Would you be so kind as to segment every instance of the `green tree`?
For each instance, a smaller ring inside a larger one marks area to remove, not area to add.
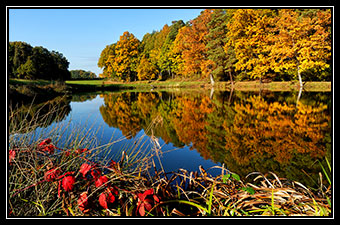
[[[97,78],[96,74],[90,71],[80,70],[72,70],[70,71],[71,75],[71,78],[74,79],[90,79]]]
[[[18,78],[24,78],[18,73],[17,69],[22,65],[25,64],[29,56],[32,55],[32,51],[33,47],[30,45],[24,42],[9,42],[8,51],[8,71],[9,77]],[[23,68],[19,69],[22,70],[22,69]]]
[[[9,72],[8,70],[9,77],[17,78],[34,79],[59,80],[63,80],[70,79],[70,73],[68,70],[69,63],[65,57],[60,53],[56,51],[51,51],[41,46],[37,46],[33,48],[32,46],[24,42],[10,42],[9,45]]]
[[[207,42],[206,46],[208,59],[213,62],[213,67],[211,72],[213,76],[219,80],[226,80],[226,73],[227,55],[223,48],[227,41],[227,14],[225,10],[221,9],[214,9],[210,21],[207,25],[208,25],[209,32],[207,35]],[[233,81],[231,74],[230,74],[230,81]]]
[[[170,30],[163,44],[161,49],[158,63],[161,70],[164,72],[166,71],[168,76],[172,76],[173,79],[174,77],[174,71],[176,71],[176,63],[174,59],[172,50],[174,41],[175,40],[178,33],[178,30],[185,25],[183,21],[179,20],[180,21],[172,21],[172,25],[170,26]],[[164,77],[164,75],[161,76]]]

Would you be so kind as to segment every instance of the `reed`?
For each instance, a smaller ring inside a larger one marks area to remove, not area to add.
[[[57,105],[51,108],[50,115],[45,115],[43,119],[37,115],[29,116],[30,110],[26,111],[27,114],[13,110],[9,111],[9,135],[7,199],[8,203],[7,214],[10,217],[41,216],[147,216],[163,217],[168,216],[281,216],[332,216],[332,197],[331,170],[330,163],[326,161],[327,167],[322,167],[319,182],[321,187],[317,190],[313,190],[296,181],[280,178],[274,173],[263,174],[258,172],[251,173],[243,180],[236,174],[221,166],[216,166],[210,169],[220,169],[222,174],[212,177],[207,170],[200,166],[197,171],[189,171],[182,169],[171,172],[165,172],[162,166],[157,169],[153,160],[158,160],[161,165],[161,148],[156,137],[144,135],[133,140],[133,144],[118,149],[114,146],[123,139],[115,139],[114,133],[108,143],[102,143],[99,137],[100,129],[94,130],[92,124],[87,124],[85,129],[76,126],[71,122],[57,123],[51,128],[42,128],[47,124],[59,119],[51,116],[56,110],[60,111]],[[145,133],[158,123],[157,117],[150,125]],[[17,123],[11,122],[19,116],[21,120]],[[322,180],[324,176],[328,182],[327,186]]]

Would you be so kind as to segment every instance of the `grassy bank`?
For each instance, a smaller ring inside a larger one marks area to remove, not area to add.
[[[193,80],[178,80],[156,81],[146,81],[124,82],[116,82],[108,80],[69,80],[64,83],[60,82],[40,80],[9,79],[9,93],[13,96],[18,98],[28,96],[31,98],[36,95],[49,96],[53,96],[62,95],[68,93],[87,92],[104,91],[135,90],[152,90],[174,88],[199,89],[211,89],[212,87],[209,81],[203,80],[191,81]],[[258,81],[243,81],[241,82],[236,82],[232,86],[230,82],[216,82],[214,86],[214,90],[228,90],[232,89],[239,91],[257,91],[261,90],[278,91],[299,91],[299,86],[298,82],[273,82],[260,84]],[[331,91],[331,82],[305,82],[304,87],[304,91],[327,92]]]
[[[31,102],[34,100],[35,103],[43,102],[47,100],[55,98],[55,97],[71,93],[71,88],[63,82],[54,81],[40,80],[36,80],[14,79],[9,79],[8,86],[8,93],[9,101],[14,105],[21,102]]]
[[[66,84],[70,85],[74,87],[90,88],[117,89],[145,89],[178,88],[198,88],[211,89],[212,87],[209,81],[203,80],[192,81],[188,80],[178,80],[156,81],[146,81],[124,82],[117,82],[106,80],[77,80],[73,81],[66,81]],[[235,82],[233,87],[230,82],[216,82],[213,89],[222,90],[228,90],[234,87],[234,90],[247,91],[257,91],[262,89],[273,91],[286,91],[299,90],[299,83],[296,81],[288,82],[284,81],[276,82],[265,83],[261,84],[257,81],[242,81],[238,82]],[[331,91],[331,82],[305,82],[304,87],[304,91]]]

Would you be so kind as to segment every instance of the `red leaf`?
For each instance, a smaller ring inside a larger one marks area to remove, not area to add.
[[[61,188],[60,189],[61,184],[61,180],[59,180],[58,185],[58,198],[60,198],[60,194]]]
[[[159,197],[157,195],[153,195],[153,198],[156,202],[160,202]]]
[[[117,187],[109,187],[108,190],[112,193],[116,195],[118,195],[119,192],[118,191],[116,188]]]
[[[15,158],[16,153],[15,150],[9,150],[9,163],[11,163]]]
[[[45,139],[41,142],[37,145],[39,146],[42,146],[50,144],[51,140],[52,139],[48,138],[46,139]]]
[[[150,211],[152,207],[153,200],[149,199],[145,199],[144,202],[144,206],[147,211]]]
[[[153,195],[154,192],[152,188],[147,190],[143,193],[143,195],[148,196],[149,195]]]
[[[146,196],[143,195],[145,194],[139,193],[138,192],[137,196],[140,201],[144,201],[144,200]]]
[[[49,152],[51,154],[53,154],[55,149],[55,146],[52,144],[50,144],[46,146],[43,150]]]
[[[114,196],[111,192],[107,192],[107,196],[106,194],[107,198],[107,202],[109,203],[113,203],[115,201],[115,197]]]
[[[53,168],[55,169],[51,169],[45,172],[44,177],[45,181],[51,182],[52,181],[56,179],[61,171],[57,168]]]
[[[86,163],[83,163],[80,168],[80,171],[79,171],[83,176],[84,177],[85,177],[87,173],[91,170],[92,166]]]
[[[104,183],[108,182],[108,178],[106,176],[102,176],[98,178],[95,182],[95,186],[98,187],[102,186]]]
[[[64,177],[62,181],[62,185],[65,191],[71,191],[73,188],[75,182],[75,178],[72,176],[68,176]]]
[[[153,194],[154,192],[152,188],[147,190],[143,193],[138,193],[137,196],[138,197],[137,210],[141,216],[144,216],[145,214],[145,210],[150,211],[152,208],[152,203],[153,205],[154,201],[159,202],[159,198],[155,195]],[[151,196],[153,197],[153,199],[149,198],[146,197]]]
[[[88,201],[87,192],[84,192],[80,194],[80,196],[77,201],[78,202],[78,206],[81,211],[83,211],[87,208],[88,204]]]
[[[86,148],[82,149],[79,149],[75,150],[75,153],[80,154],[88,151],[88,149]]]
[[[144,203],[141,203],[139,206],[139,207],[138,211],[141,216],[144,216],[145,214]]]
[[[103,208],[107,209],[108,207],[105,193],[101,193],[99,197],[99,203]]]
[[[111,193],[115,191],[115,189],[111,187],[112,188],[107,188],[104,192],[100,194],[99,199],[99,203],[103,208],[107,209],[109,204],[113,203],[115,200],[115,198],[113,194]]]

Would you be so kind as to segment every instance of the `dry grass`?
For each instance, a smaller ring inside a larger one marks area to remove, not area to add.
[[[320,174],[320,189],[313,191],[301,183],[277,177],[274,173],[263,174],[256,172],[250,173],[245,180],[241,180],[239,176],[223,167],[213,167],[221,170],[220,175],[213,177],[200,166],[197,171],[187,171],[183,169],[165,174],[164,169],[157,169],[154,165],[153,160],[161,160],[158,154],[161,147],[153,136],[136,139],[133,145],[123,150],[114,148],[114,144],[119,140],[113,140],[109,143],[100,144],[100,140],[94,140],[89,130],[77,129],[65,141],[65,145],[59,146],[61,137],[67,127],[57,127],[47,133],[42,132],[43,136],[35,136],[34,132],[19,138],[19,131],[25,132],[28,126],[35,128],[41,125],[41,119],[40,122],[28,121],[15,124],[11,127],[9,135],[9,149],[16,152],[15,156],[8,165],[8,194],[7,215],[11,217],[40,216],[157,216],[258,216],[332,216],[332,188],[331,179],[327,179],[328,185],[321,181],[330,177],[324,167]],[[75,187],[70,191],[63,190],[60,186],[63,176],[51,182],[46,180],[45,173],[52,168],[58,168],[62,174],[72,173],[75,178]],[[90,175],[83,177],[80,172],[80,168],[83,163],[93,164],[92,171],[97,170],[109,180],[104,185],[97,187],[95,177]],[[100,195],[114,189],[118,191],[114,193],[115,200],[106,209],[99,202]],[[56,150],[52,153],[48,153],[39,148],[38,143],[47,136],[51,138]],[[88,194],[88,204],[85,210],[80,208],[79,201],[80,195],[85,192]],[[115,151],[115,164],[110,164],[112,158],[106,158],[111,151]],[[148,128],[158,123],[156,119]],[[88,151],[78,152],[83,148],[88,148]],[[147,153],[141,150],[146,149],[153,149]],[[15,117],[16,113],[11,111],[10,116]],[[151,189],[154,194],[146,195]],[[330,163],[327,171],[331,171]],[[145,207],[143,215],[141,208]],[[48,121],[52,118],[45,116]],[[61,194],[58,193],[61,188]]]

